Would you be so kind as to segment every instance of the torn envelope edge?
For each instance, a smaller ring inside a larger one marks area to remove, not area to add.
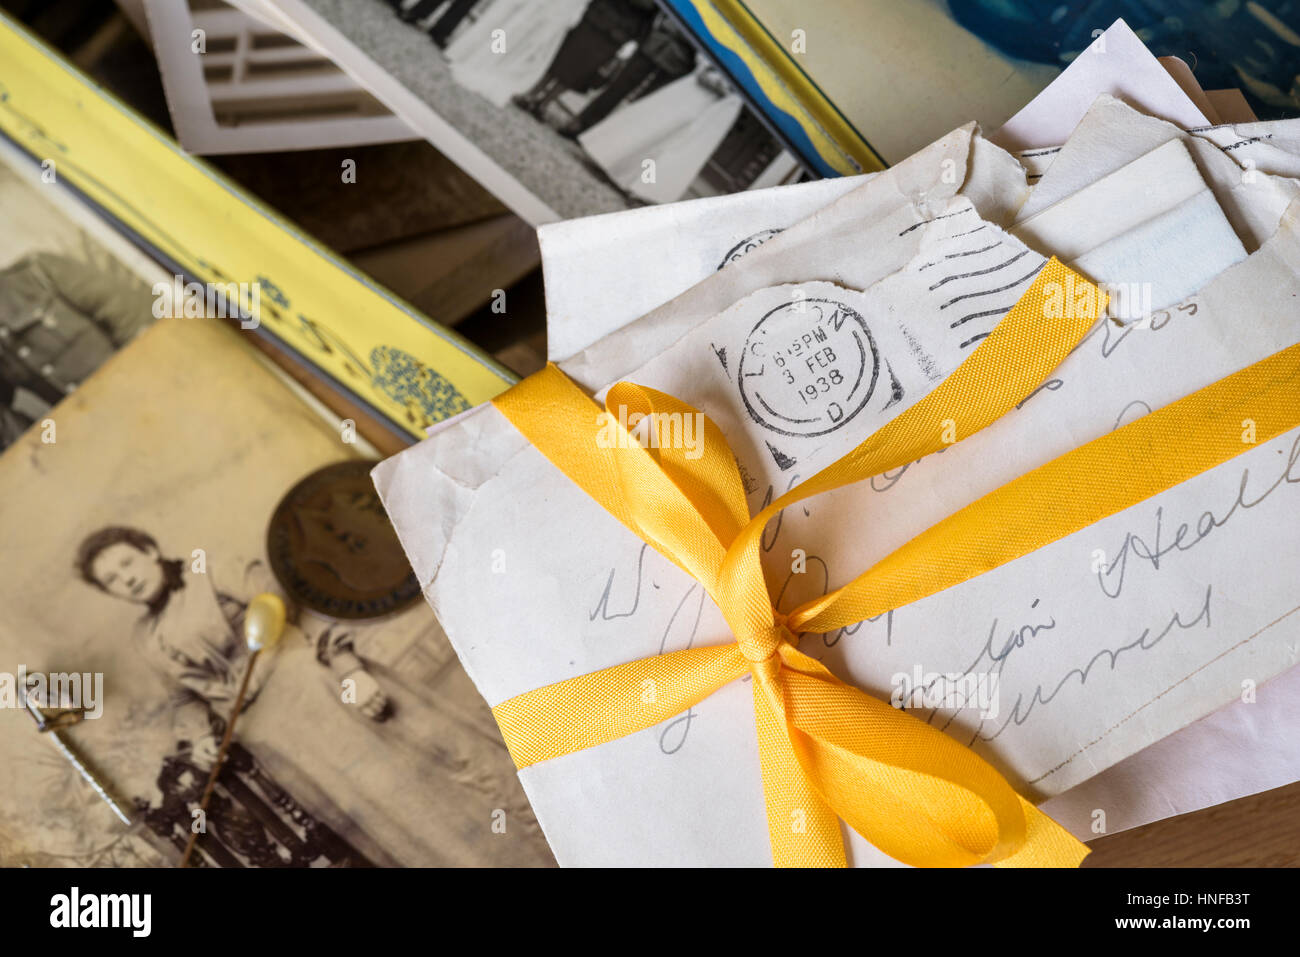
[[[548,359],[560,363],[604,337],[668,302],[718,268],[749,242],[755,246],[861,184],[874,173],[765,190],[706,198],[544,225],[538,229],[546,281]],[[1200,124],[1194,100],[1170,75],[1182,63],[1157,61],[1121,19],[1105,35],[1120,47],[1110,51],[1103,70],[1065,70],[1035,99],[1054,107],[1043,111],[1056,126],[1039,135],[1054,146],[1017,152],[1032,185],[1099,93],[1108,91],[1142,104],[1158,114]],[[616,242],[599,242],[589,256],[565,256],[572,243],[592,247],[592,236],[607,233]],[[599,316],[592,315],[574,291],[582,288],[584,298],[603,301]],[[679,231],[693,237],[688,254],[671,243]],[[695,245],[701,237],[716,250],[706,262]],[[575,263],[573,272],[554,263]]]
[[[861,176],[850,188],[841,180],[697,200],[551,225],[539,230],[547,290],[552,361],[564,362],[566,370],[574,373],[578,352],[591,348],[588,384],[600,381],[599,366],[605,351],[598,340],[639,323],[638,316],[656,311],[718,270],[735,237],[749,237],[756,248],[792,223],[809,217],[809,202],[824,191],[834,200],[869,179]],[[1018,154],[1032,179],[1062,147]],[[630,328],[621,334],[639,350],[650,333]],[[1173,126],[1148,117],[1166,131],[1190,140]],[[1111,98],[1102,98],[1136,117],[1141,115]],[[976,137],[976,151],[998,151]],[[1209,147],[1199,141],[1187,145],[1207,154]],[[1228,187],[1220,176],[1214,186],[1221,195]],[[1277,223],[1274,216],[1262,232],[1270,233]],[[1285,143],[1286,127],[1272,133]],[[1286,121],[1294,126],[1300,141],[1300,121]],[[749,250],[746,268],[753,264],[754,249]],[[676,334],[665,332],[663,345]],[[1229,154],[1241,160],[1244,151]],[[1238,205],[1227,196],[1230,209]],[[987,207],[980,212],[988,220]],[[1240,224],[1240,213],[1232,216]]]
[[[549,361],[562,362],[669,301],[723,267],[877,175],[872,173],[656,205],[544,225],[538,228],[545,282]],[[1292,177],[1300,176],[1300,119],[1210,127],[1192,132],[1222,148],[1243,168]],[[1025,167],[1028,184],[1036,185],[1062,147],[1020,151],[1012,155]]]
[[[548,306],[549,358],[592,387],[602,378],[597,371],[609,357],[666,348],[689,329],[659,324],[655,333],[644,330],[658,321],[657,312],[722,266],[735,245],[750,240],[746,269],[754,265],[757,249],[796,222],[804,222],[880,173],[848,179],[805,184],[659,206],[543,226],[539,231]],[[1263,172],[1289,176],[1300,175],[1300,120],[1253,125],[1249,128],[1217,127],[1196,131],[1196,135],[1218,145],[1220,140],[1236,144],[1228,155]],[[988,185],[981,180],[1018,182],[1019,172],[1002,160],[1003,152],[976,132],[965,166],[975,172],[958,192],[977,197]],[[1041,177],[1062,146],[1015,153],[1029,184]],[[695,237],[702,231],[711,238],[717,258],[689,252],[686,264],[674,240],[683,233]],[[1007,225],[995,212],[1012,204],[975,202],[983,219]],[[603,304],[596,316],[588,303],[594,299]],[[1284,151],[1294,142],[1295,155]],[[1242,141],[1242,133],[1251,133],[1249,142]]]
[[[544,264],[549,259],[552,268],[544,269],[549,361],[561,362],[666,303],[707,276],[740,259],[793,224],[807,218],[876,175],[870,173],[655,205],[544,225],[537,230]],[[585,305],[592,300],[602,303],[598,311]]]
[[[1300,176],[1300,118],[1242,123],[1230,123],[1184,131],[1209,141],[1231,156],[1244,169],[1257,169],[1262,172],[1291,177]],[[1027,178],[1031,186],[1036,186],[1061,151],[1062,145],[1021,150],[1013,153],[1026,169]]]
[[[1029,194],[1023,167],[1008,153],[984,140],[973,122],[960,127],[895,166],[879,174],[748,253],[739,286],[702,281],[656,309],[586,347],[561,363],[566,374],[592,393],[621,378],[748,293],[771,286],[819,279],[862,290],[901,268],[915,253],[917,244],[901,244],[884,256],[869,241],[878,221],[897,209],[900,199],[914,210],[915,225],[926,221],[945,209],[953,195],[968,197],[983,220],[999,225],[1008,225]],[[864,255],[847,267],[827,267],[820,249],[829,234],[851,248],[864,249]],[[855,209],[853,217],[845,217],[844,209]]]
[[[1018,213],[1013,229],[1021,226],[1032,217],[1176,138],[1181,140],[1247,252],[1255,251],[1275,232],[1282,213],[1300,188],[1300,184],[1289,178],[1244,171],[1233,158],[1211,142],[1160,119],[1144,115],[1116,98],[1105,95],[1097,98]]]
[[[882,264],[865,258],[853,275],[820,267],[816,246],[827,223],[844,233],[846,243],[865,244],[869,211],[854,220],[843,219],[844,202],[866,202],[881,212],[903,196],[917,209],[917,224],[924,221],[930,209],[942,209],[953,194],[969,197],[983,220],[1008,226],[1029,194],[1023,168],[1010,154],[986,141],[972,121],[886,171],[855,178],[848,190],[821,186],[834,198],[745,255],[745,294],[768,286],[819,278],[862,289],[901,267],[915,250]],[[651,356],[665,350],[683,335],[732,304],[711,293],[710,274],[656,307],[601,336],[596,334],[608,325],[599,319],[564,341],[586,344],[557,361],[569,376],[593,393],[620,378]],[[676,205],[692,207],[687,220],[698,221],[700,213],[729,208],[741,199],[731,195],[705,207],[695,207],[701,200],[597,218],[611,225],[622,217],[638,215],[646,226],[663,222]],[[806,199],[820,195],[801,184],[762,191],[768,203],[795,192],[802,208]],[[557,225],[558,233],[540,232],[540,237],[556,237],[561,244],[571,241],[583,220]],[[940,189],[927,192],[924,186],[925,169],[940,170]],[[690,315],[666,320],[665,314],[675,314],[680,305],[690,305]],[[440,434],[450,422],[433,425],[428,434]],[[479,406],[462,415],[476,415],[484,406]],[[561,280],[551,277],[548,286]]]

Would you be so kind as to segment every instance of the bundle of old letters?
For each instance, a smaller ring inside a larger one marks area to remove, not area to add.
[[[427,440],[378,466],[373,476],[432,607],[497,719],[551,848],[563,864],[1076,864],[1086,852],[1082,839],[1295,780],[1300,756],[1280,731],[1300,694],[1297,664],[1300,419],[1300,127],[1296,121],[1217,123],[1120,21],[1000,131],[963,126],[884,172],[566,222],[541,229],[553,364],[497,399],[431,429]]]

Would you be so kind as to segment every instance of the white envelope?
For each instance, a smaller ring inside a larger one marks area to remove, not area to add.
[[[1062,146],[1016,216],[1018,225],[1108,174],[1115,172],[1170,140],[1179,139],[1187,147],[1197,167],[1248,252],[1252,251],[1273,233],[1281,212],[1300,191],[1295,181],[1257,169],[1245,170],[1227,152],[1200,136],[1187,133],[1166,122],[1140,114],[1113,97],[1100,96],[1077,126],[1069,141]]]
[[[671,301],[578,350],[563,363],[566,373],[591,390],[621,377],[727,307],[743,295],[771,285],[820,278],[861,290],[899,268],[914,255],[920,238],[915,232],[899,237],[889,226],[901,203],[913,210],[918,220],[941,213],[955,194],[966,197],[986,222],[1009,225],[1029,194],[1023,168],[1013,157],[975,133],[974,123],[961,127],[883,173],[863,180],[862,184],[745,255],[745,269],[722,270],[731,274],[727,283],[700,282]]]
[[[712,273],[737,260],[789,226],[804,219],[876,175],[872,173],[651,206],[544,225],[537,230],[544,265],[548,359],[558,363],[667,302]]]

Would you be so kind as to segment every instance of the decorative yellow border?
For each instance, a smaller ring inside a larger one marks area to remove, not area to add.
[[[833,168],[844,175],[883,170],[889,165],[871,147],[795,61],[790,52],[778,42],[742,0],[692,0],[692,5],[715,41],[739,57],[747,66],[766,97],[777,107],[796,119],[824,160]]]
[[[187,280],[261,283],[261,327],[413,437],[423,437],[427,425],[493,397],[516,381],[512,375],[460,338],[435,324],[298,231],[201,161],[183,153],[172,140],[81,74],[0,13],[0,130],[39,162],[50,162],[57,181],[69,184]]]

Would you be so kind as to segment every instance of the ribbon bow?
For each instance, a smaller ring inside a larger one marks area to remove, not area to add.
[[[811,496],[903,466],[945,446],[945,431],[962,439],[994,421],[1032,393],[1092,327],[1106,300],[1095,288],[1052,258],[1023,297],[966,361],[929,394],[837,461],[750,517],[736,461],[719,429],[704,416],[703,444],[694,458],[684,449],[597,441],[600,428],[617,407],[666,422],[697,411],[668,394],[627,382],[610,387],[605,412],[553,365],[494,399],[494,404],[547,458],[623,524],[702,584],[728,621],[735,642],[662,654],[558,682],[502,702],[492,709],[518,768],[610,741],[671,719],[738,677],[751,673],[759,752],[773,858],[778,866],[844,866],[845,857],[838,817],[895,860],[918,866],[1077,866],[1088,849],[1014,791],[999,771],[968,748],[913,716],[846,684],[797,648],[800,633],[823,633],[876,616],[976,576],[1071,533],[1242,451],[1231,397],[1276,380],[1277,368],[1216,383],[1214,401],[1188,410],[1189,397],[1074,451],[973,503],[926,531],[841,588],[782,615],[772,605],[760,561],[762,530],[782,509]],[[1294,369],[1300,349],[1290,349],[1289,392],[1274,405],[1291,411],[1260,427],[1260,442],[1296,417]],[[1188,443],[1187,414],[1192,413],[1196,452],[1143,461],[1164,442]],[[1060,309],[1062,289],[1090,292],[1076,302]]]

